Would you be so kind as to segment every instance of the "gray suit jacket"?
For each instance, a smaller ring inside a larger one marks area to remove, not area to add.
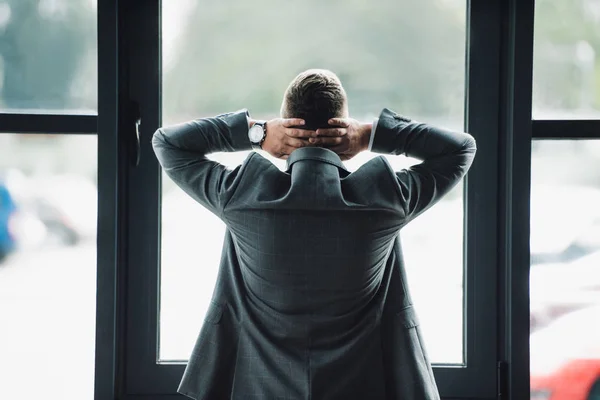
[[[469,134],[452,132],[408,120],[385,108],[379,118],[372,147],[374,153],[403,154],[425,161],[408,169],[394,171],[384,157],[375,157],[351,174],[333,151],[322,148],[301,148],[290,154],[285,173],[254,151],[240,166],[232,170],[205,157],[208,153],[249,150],[247,112],[242,111],[159,129],[153,137],[154,150],[164,170],[183,190],[223,220],[227,226],[219,273],[211,303],[178,390],[182,394],[198,400],[237,399],[394,399],[419,400],[440,399],[406,283],[402,254],[398,233],[401,228],[444,196],[468,171],[476,151],[475,140]]]

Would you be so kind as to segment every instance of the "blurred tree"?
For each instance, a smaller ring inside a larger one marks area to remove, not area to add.
[[[78,109],[95,107],[96,101],[95,96],[80,96],[72,92],[72,83],[82,65],[83,57],[88,55],[88,47],[96,48],[95,40],[96,34],[95,13],[89,2],[68,0],[6,0],[0,3],[4,23],[0,32],[0,55],[2,59],[2,86],[1,95],[3,108],[22,109],[58,109],[73,108]],[[93,80],[94,75],[87,78]]]

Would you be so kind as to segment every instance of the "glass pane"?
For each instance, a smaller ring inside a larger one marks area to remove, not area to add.
[[[537,119],[600,119],[600,29],[600,3],[596,0],[568,1],[560,0],[536,0],[535,5],[533,83],[533,117]]]
[[[97,107],[97,33],[96,0],[2,0],[0,4],[0,112],[13,112],[96,113]]]
[[[534,141],[532,151],[531,224],[531,276],[530,281],[531,301],[531,379],[532,399],[600,399],[600,166],[600,140],[562,140],[558,141]]]
[[[314,67],[331,69],[339,75],[348,94],[351,116],[361,120],[373,120],[385,106],[417,119],[459,130],[463,130],[465,60],[466,2],[459,0],[407,2],[400,11],[396,1],[380,0],[366,8],[362,2],[320,2],[313,0],[301,4],[262,0],[250,3],[188,2],[163,2],[163,125],[245,108],[256,118],[277,118],[284,91],[292,78],[302,70]],[[180,190],[163,175],[160,360],[187,360],[197,336],[212,293],[220,259],[224,225]],[[462,363],[462,293],[462,198],[460,185],[439,204],[409,225],[402,233],[410,284],[431,358],[436,363]],[[217,154],[211,157],[233,167],[247,158],[247,153]],[[374,155],[365,153],[346,164],[352,171]],[[399,156],[388,158],[396,169],[416,162]],[[311,20],[310,29],[290,22],[290,18],[299,21]],[[434,288],[427,276],[444,276]],[[194,320],[179,317],[189,312],[200,317]],[[442,309],[433,296],[447,299]],[[197,259],[198,243],[202,243],[202,259]],[[249,21],[269,21],[249,28]],[[436,252],[427,251],[432,246],[445,247]],[[284,162],[270,158],[282,169]]]
[[[94,386],[96,275],[96,162],[97,140],[95,135],[34,135],[0,134],[0,399],[38,399],[93,400]]]

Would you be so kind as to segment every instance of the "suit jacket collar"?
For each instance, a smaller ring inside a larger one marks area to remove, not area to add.
[[[289,171],[294,163],[304,160],[314,160],[331,164],[345,171],[347,171],[341,160],[337,154],[329,149],[318,147],[305,147],[294,150],[287,160],[287,171]]]

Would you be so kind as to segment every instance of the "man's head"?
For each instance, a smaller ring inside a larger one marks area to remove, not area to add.
[[[320,127],[327,127],[329,118],[348,118],[348,109],[346,93],[339,79],[333,72],[322,69],[311,69],[303,72],[294,78],[285,92],[281,108],[281,118],[300,118],[306,121],[305,129],[316,129]]]

